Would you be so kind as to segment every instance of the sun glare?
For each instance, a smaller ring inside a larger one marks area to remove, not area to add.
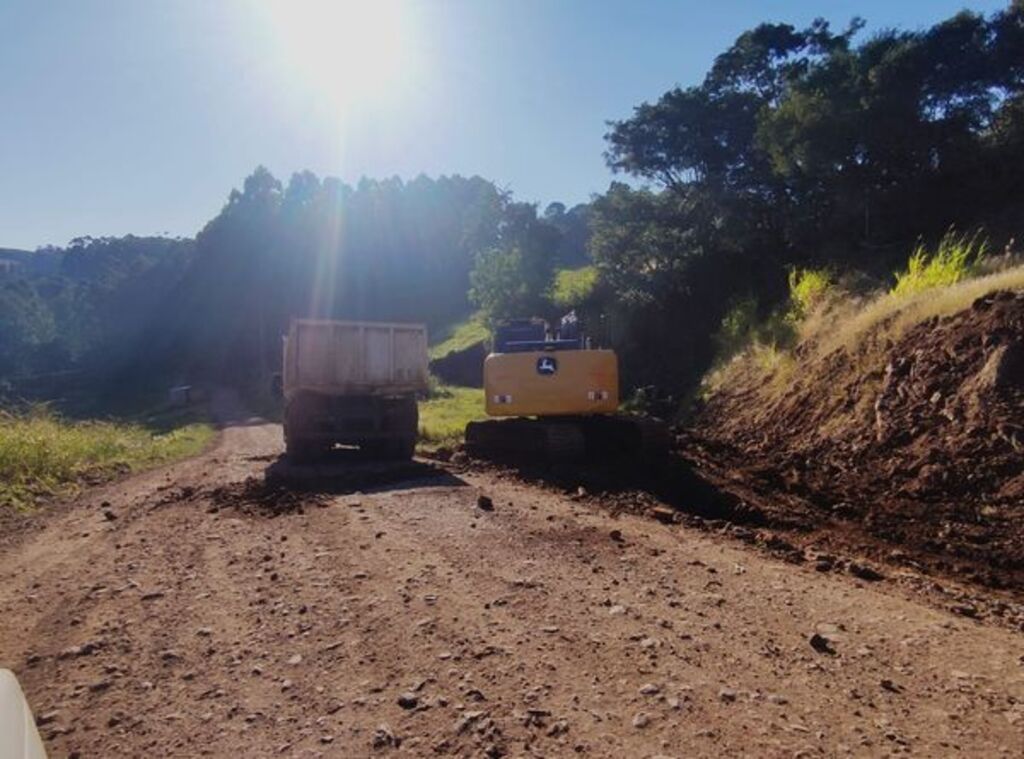
[[[374,107],[400,95],[407,78],[409,63],[409,29],[403,8],[397,0],[274,0],[263,6],[291,84],[310,89],[314,97],[320,97],[341,119],[349,116],[353,110]]]

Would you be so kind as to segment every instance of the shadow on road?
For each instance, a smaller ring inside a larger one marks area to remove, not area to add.
[[[430,462],[416,461],[389,461],[372,458],[358,449],[336,448],[313,462],[296,463],[283,454],[271,462],[264,471],[265,482],[270,486],[308,493],[343,494],[355,492],[378,492],[427,487],[455,487],[466,486],[465,482],[445,469]]]

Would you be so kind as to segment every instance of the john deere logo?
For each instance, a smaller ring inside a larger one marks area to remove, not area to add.
[[[542,356],[537,361],[537,374],[549,376],[556,374],[558,368],[556,359],[548,356]]]

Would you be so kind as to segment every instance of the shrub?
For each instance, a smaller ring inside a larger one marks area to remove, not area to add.
[[[823,304],[834,288],[834,281],[831,274],[826,270],[820,270],[795,268],[790,271],[788,276],[790,307],[788,315],[791,321],[798,322]]]
[[[752,297],[745,297],[736,301],[726,313],[722,320],[719,328],[713,336],[716,356],[716,363],[722,363],[746,348],[754,340],[758,319],[758,309],[756,300]]]
[[[980,239],[980,231],[970,236],[956,233],[950,230],[941,239],[935,252],[930,254],[923,243],[918,244],[909,259],[906,271],[895,273],[896,283],[890,294],[903,298],[933,288],[952,285],[975,274],[988,251],[988,240]]]

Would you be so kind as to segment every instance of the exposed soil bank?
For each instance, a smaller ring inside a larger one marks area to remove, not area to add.
[[[732,384],[712,397],[691,432],[681,440],[685,454],[722,488],[759,501],[767,510],[800,512],[815,527],[834,521],[887,541],[896,553],[907,550],[929,556],[934,563],[994,586],[1024,588],[1024,293],[999,292],[977,300],[968,310],[918,324],[893,343],[870,335],[854,350],[839,349],[819,360],[797,348],[796,366],[785,390],[766,403],[764,390],[751,382]]]

